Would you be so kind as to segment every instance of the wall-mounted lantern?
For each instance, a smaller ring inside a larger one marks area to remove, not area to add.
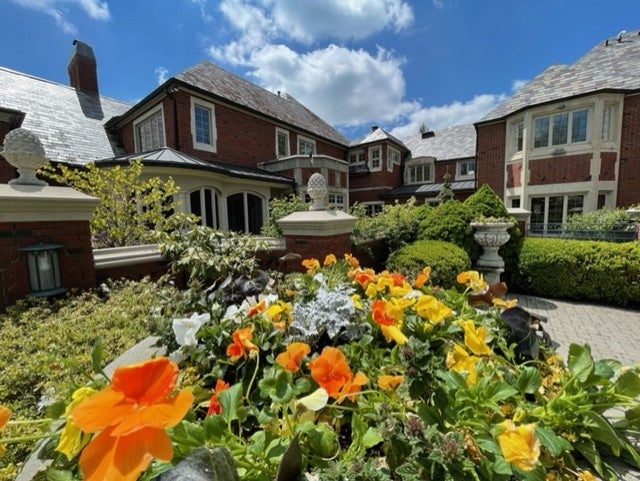
[[[28,267],[31,291],[29,295],[41,297],[46,297],[56,295],[65,292],[65,288],[61,286],[58,252],[63,246],[62,244],[50,244],[41,243],[20,248],[19,250],[27,253]]]

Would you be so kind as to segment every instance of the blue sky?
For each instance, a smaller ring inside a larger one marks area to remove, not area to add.
[[[154,89],[160,82],[203,60],[209,60],[269,90],[288,92],[351,139],[359,138],[375,123],[402,137],[415,133],[422,123],[432,129],[477,121],[523,82],[529,80],[553,63],[572,63],[601,41],[640,28],[639,0],[617,0],[610,2],[587,0],[0,0],[0,16],[3,20],[3,45],[0,49],[0,65],[67,85],[68,79],[66,68],[74,37],[92,46],[98,61],[100,94],[133,103]]]

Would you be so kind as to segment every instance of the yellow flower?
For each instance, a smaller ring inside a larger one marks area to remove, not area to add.
[[[350,254],[346,253],[345,252],[344,257],[345,261],[353,268],[355,268],[359,267],[359,262],[357,258]]]
[[[72,409],[85,399],[97,393],[95,389],[88,387],[83,387],[76,390],[72,395],[72,401],[66,408],[65,413],[67,421],[61,434],[59,442],[55,450],[64,454],[70,462],[77,454],[78,454],[91,439],[91,434],[82,432],[73,419],[70,414]]]
[[[0,430],[1,430],[5,427],[9,420],[11,416],[11,411],[7,408],[4,406],[0,405]],[[4,446],[0,444],[0,457],[4,454],[6,450]]]
[[[404,380],[404,375],[380,375],[377,382],[379,387],[384,390],[393,390],[399,386]]]
[[[356,309],[362,310],[363,308],[363,306],[361,300],[361,296],[357,294],[353,294],[352,293],[351,298]]]
[[[408,338],[403,334],[399,327],[392,325],[381,325],[380,328],[385,338],[389,343],[392,339],[398,344],[404,344],[408,342]]]
[[[327,256],[326,254],[323,264],[325,266],[327,266],[335,264],[337,261],[337,259],[335,255],[333,254],[328,254]]]
[[[290,320],[291,318],[292,307],[290,303],[279,300],[269,306],[266,310],[264,314],[267,318],[271,320],[277,328],[284,329],[286,325],[286,322]]]
[[[461,273],[457,277],[457,282],[465,285],[469,288],[474,292],[484,291],[488,286],[483,277],[479,272],[475,271],[466,271]]]
[[[466,381],[468,386],[475,384],[477,380],[476,364],[480,359],[475,356],[469,355],[463,347],[458,344],[454,344],[453,349],[447,353],[446,364],[447,367],[457,372],[466,372],[467,374]]]
[[[320,268],[320,264],[318,260],[314,258],[303,259],[302,264],[307,270],[307,274],[311,275],[315,274],[316,270]]]
[[[492,301],[493,305],[504,309],[508,309],[513,307],[517,305],[518,300],[516,299],[504,300],[500,298],[493,298]]]
[[[503,456],[507,462],[511,463],[523,471],[531,471],[537,463],[540,455],[540,443],[535,434],[535,424],[530,424],[517,426],[510,420],[505,420],[500,424],[505,428],[497,437]]]
[[[578,476],[578,480],[581,481],[597,481],[597,478],[588,470],[584,470],[586,471],[581,471]]]
[[[420,295],[414,307],[417,314],[424,319],[428,319],[431,323],[436,324],[441,323],[446,318],[452,316],[452,312],[450,308],[443,303],[439,301],[434,297],[429,295]]]
[[[492,351],[486,343],[486,330],[483,326],[475,327],[473,320],[464,320],[462,324],[464,332],[464,341],[466,346],[476,355],[488,355],[492,353]]]

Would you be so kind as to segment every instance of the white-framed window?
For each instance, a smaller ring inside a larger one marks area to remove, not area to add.
[[[302,136],[298,136],[297,141],[297,145],[298,155],[314,155],[316,152],[316,145],[315,140],[307,138]]]
[[[585,142],[587,139],[589,112],[588,108],[583,108],[534,118],[534,148],[563,145],[581,142]]]
[[[349,160],[350,164],[355,164],[364,163],[366,159],[364,150],[360,150],[356,151],[350,152],[349,156]]]
[[[605,104],[603,112],[602,137],[602,141],[610,142],[615,140],[616,131],[617,109],[615,105],[611,104]]]
[[[457,178],[471,178],[475,177],[476,169],[476,163],[475,159],[469,159],[465,160],[457,161]]]
[[[407,167],[406,172],[406,183],[409,184],[419,183],[432,182],[432,178],[433,170],[431,163],[424,163],[412,165]]]
[[[384,211],[384,202],[363,202],[362,205],[364,206],[366,215],[371,216],[375,215]]]
[[[337,209],[344,210],[345,206],[345,198],[344,194],[334,193],[329,193],[328,196],[328,204],[333,207]]]
[[[387,156],[387,170],[391,172],[392,170],[393,172],[393,165],[399,165],[400,163],[400,151],[391,147],[388,147]]]
[[[215,120],[215,106],[211,103],[197,98],[191,97],[191,129],[193,145],[194,149],[202,150],[212,152],[216,152],[217,134]]]
[[[289,156],[290,154],[290,150],[289,133],[287,130],[276,128],[276,156],[277,158]]]
[[[136,152],[142,152],[157,149],[165,146],[164,125],[164,115],[162,105],[150,111],[135,121],[134,122],[134,139]]]
[[[219,217],[219,198],[217,193],[213,188],[203,187],[189,193],[189,212],[199,217],[201,225],[210,227],[216,229],[220,228]]]
[[[369,154],[369,167],[370,171],[380,171],[382,168],[381,147],[370,147],[368,152]]]
[[[524,137],[524,122],[522,121],[516,124],[514,129],[515,131],[515,152],[522,152],[524,145],[523,146]]]
[[[584,194],[568,194],[566,195],[558,195],[538,196],[530,198],[530,205],[531,215],[530,222],[532,229],[539,230],[544,228],[551,229],[566,222],[569,215],[582,213],[584,208]]]
[[[227,207],[228,230],[244,233],[259,234],[263,224],[263,199],[257,195],[247,192],[241,192],[226,197]]]

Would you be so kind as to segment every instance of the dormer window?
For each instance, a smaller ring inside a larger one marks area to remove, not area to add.
[[[134,132],[136,152],[144,152],[160,148],[165,146],[163,108],[161,106],[153,110],[134,122]]]
[[[423,163],[421,164],[416,164],[408,166],[406,170],[406,182],[409,184],[431,182],[433,181],[432,174],[432,163]]]
[[[382,167],[381,148],[379,147],[370,147],[369,150],[369,165],[370,171],[380,171]]]
[[[193,144],[194,149],[202,150],[212,152],[216,152],[216,140],[215,113],[215,109],[214,105],[201,99],[191,97],[191,128]]]

